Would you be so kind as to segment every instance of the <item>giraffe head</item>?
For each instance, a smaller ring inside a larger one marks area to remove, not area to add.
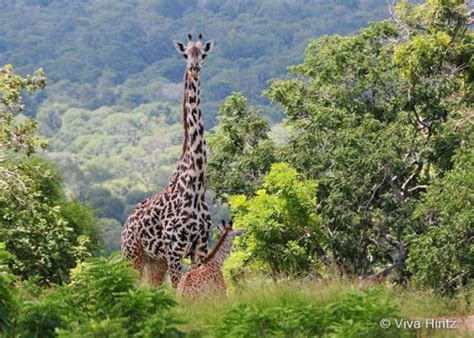
[[[204,43],[202,41],[202,34],[199,34],[199,37],[198,41],[192,41],[192,36],[190,33],[188,36],[188,42],[186,45],[180,41],[174,40],[174,44],[177,51],[186,59],[187,65],[187,73],[195,79],[197,79],[199,75],[203,62],[207,55],[212,51],[214,44],[213,40],[210,40]]]
[[[232,236],[239,236],[245,233],[246,229],[233,229],[233,223],[231,220],[227,225],[226,223],[223,219],[220,224],[217,227],[219,234],[221,237],[225,234]]]

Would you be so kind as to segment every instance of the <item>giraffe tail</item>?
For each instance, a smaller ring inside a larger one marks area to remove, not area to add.
[[[142,267],[143,259],[143,249],[139,240],[137,233],[128,227],[128,224],[125,224],[122,232],[121,239],[121,248],[123,257],[128,260],[131,261],[134,268],[140,270]]]

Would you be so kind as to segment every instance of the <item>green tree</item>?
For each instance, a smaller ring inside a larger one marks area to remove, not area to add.
[[[424,196],[415,213],[414,218],[418,225],[418,229],[412,236],[408,260],[408,270],[412,275],[415,285],[434,289],[443,293],[452,293],[467,285],[474,276],[474,243],[473,239],[474,219],[474,148],[470,147],[456,155],[454,167],[443,177],[433,182],[429,190]]]
[[[19,308],[13,282],[16,278],[12,275],[7,263],[8,259],[10,258],[8,252],[6,252],[4,243],[0,243],[0,333],[4,336],[9,336],[13,331],[13,324]]]
[[[403,1],[396,6],[393,20],[372,24],[352,37],[326,36],[309,43],[303,64],[290,68],[291,79],[274,81],[266,93],[269,97],[283,106],[288,115],[290,139],[284,158],[305,175],[318,180],[318,209],[328,230],[328,247],[343,270],[350,273],[363,274],[381,269],[391,263],[398,266],[404,261],[408,244],[412,239],[418,224],[411,219],[424,191],[429,191],[433,180],[441,179],[453,167],[453,154],[469,136],[465,131],[473,127],[469,116],[472,109],[472,33],[467,31],[466,3],[460,0],[446,1],[430,1],[415,6]],[[453,128],[460,124],[464,128]]]
[[[40,70],[33,76],[23,78],[15,74],[11,65],[0,69],[0,121],[0,241],[4,242],[7,250],[11,253],[9,263],[13,272],[24,279],[35,275],[39,282],[59,282],[67,278],[69,269],[75,265],[77,259],[85,256],[91,247],[97,248],[96,242],[91,245],[87,235],[93,235],[95,231],[92,224],[95,220],[90,210],[86,207],[75,204],[65,198],[59,174],[55,168],[44,160],[33,156],[38,149],[44,148],[46,143],[36,135],[36,121],[20,115],[23,106],[20,94],[22,90],[34,90],[43,88],[47,81]],[[77,217],[77,213],[82,213],[82,217]]]
[[[248,230],[239,241],[237,253],[242,252],[242,264],[257,260],[266,264],[275,277],[281,274],[294,275],[305,275],[320,264],[321,244],[325,242],[325,234],[321,226],[321,219],[316,213],[316,185],[314,181],[304,179],[291,167],[285,163],[277,163],[272,165],[270,172],[263,179],[262,189],[258,190],[254,196],[248,199],[243,195],[230,196],[230,204],[234,218],[235,228],[243,227]]]
[[[276,160],[276,151],[274,143],[268,138],[269,124],[262,116],[262,112],[247,105],[247,100],[242,95],[235,93],[226,99],[220,109],[220,119],[214,133],[209,136],[208,140],[211,154],[208,166],[208,176],[210,185],[217,198],[227,200],[229,195],[240,194],[251,196],[260,187],[263,177],[269,170],[271,164]]]

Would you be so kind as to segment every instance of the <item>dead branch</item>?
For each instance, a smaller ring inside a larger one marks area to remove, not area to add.
[[[412,188],[408,189],[408,193],[412,193],[418,190],[422,190],[426,191],[428,189],[428,185],[419,185],[417,186],[416,186]]]
[[[395,238],[388,234],[386,234],[385,237],[386,241],[393,246],[398,248],[398,255],[396,259],[394,259],[393,263],[381,271],[367,276],[359,276],[359,286],[361,287],[368,284],[377,284],[383,282],[390,273],[403,264],[407,256],[406,247],[405,243],[401,241],[396,240]]]
[[[371,196],[369,198],[364,204],[363,208],[366,210],[367,210],[375,197],[375,196],[377,192],[382,186],[385,183],[387,175],[387,171],[388,171],[386,166],[385,166],[381,169],[383,169],[384,175],[381,182],[375,185],[373,189],[372,190]]]
[[[423,160],[418,160],[417,163],[418,163],[417,168],[416,168],[414,173],[412,173],[402,185],[401,189],[402,191],[403,197],[406,197],[408,190],[408,184],[414,179],[418,177],[423,167]]]

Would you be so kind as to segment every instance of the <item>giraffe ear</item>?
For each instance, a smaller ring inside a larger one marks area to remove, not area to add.
[[[212,50],[214,46],[214,41],[212,40],[210,40],[206,42],[203,49],[206,54],[210,53]]]
[[[178,52],[178,53],[183,54],[184,54],[185,50],[185,46],[182,42],[175,40],[174,39],[173,43],[175,47]]]
[[[219,234],[222,234],[224,232],[225,226],[225,221],[223,220],[222,219],[221,224],[218,224],[217,227]]]

